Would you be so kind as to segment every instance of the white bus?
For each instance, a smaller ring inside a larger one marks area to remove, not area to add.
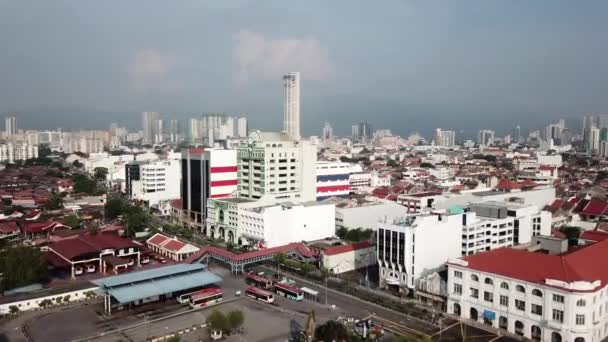
[[[223,300],[223,293],[221,288],[217,288],[213,287],[215,288],[210,288],[199,291],[191,295],[190,300],[190,306],[193,308],[201,308],[210,306],[218,303]]]
[[[273,303],[274,301],[274,294],[271,292],[267,291],[254,287],[248,287],[246,291],[246,295],[252,298],[268,303]]]
[[[274,287],[275,288],[275,292],[280,295],[289,299],[297,301],[302,301],[304,297],[304,291],[296,287],[295,287],[280,283],[276,283]]]

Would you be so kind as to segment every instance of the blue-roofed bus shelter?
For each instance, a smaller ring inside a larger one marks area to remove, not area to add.
[[[98,292],[104,296],[104,310],[109,316],[113,309],[121,309],[127,306],[135,306],[175,297],[177,294],[191,292],[210,285],[220,283],[222,279],[207,270],[206,266],[199,264],[177,264],[148,270],[113,276],[92,281],[95,284],[99,286]]]

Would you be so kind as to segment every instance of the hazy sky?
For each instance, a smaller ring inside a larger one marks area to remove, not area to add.
[[[206,112],[244,113],[255,127],[279,130],[282,116],[282,74],[291,71],[302,71],[302,115],[305,134],[319,134],[324,119],[332,123],[337,131],[348,132],[352,123],[366,118],[378,127],[389,127],[400,133],[439,127],[460,129],[489,127],[501,130],[519,124],[526,127],[543,124],[560,117],[576,117],[588,113],[608,112],[608,1],[453,0],[381,1],[352,0],[326,1],[138,0],[71,1],[55,0],[0,0],[0,116],[14,111],[23,115],[22,126],[84,127],[107,124],[117,118],[139,128],[140,112],[148,110],[183,118]]]

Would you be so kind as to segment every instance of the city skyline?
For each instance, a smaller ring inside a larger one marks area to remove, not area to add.
[[[314,3],[293,5],[287,13],[282,3],[271,1],[263,6],[242,0],[230,5],[190,2],[179,8],[154,1],[146,2],[145,22],[130,21],[141,13],[139,4],[127,4],[118,16],[107,3],[90,6],[58,1],[52,5],[9,1],[0,3],[0,18],[8,28],[0,36],[6,51],[0,73],[6,76],[0,82],[0,115],[17,114],[23,127],[42,128],[58,127],[76,128],[84,122],[99,129],[108,125],[100,120],[111,117],[132,127],[142,111],[156,111],[182,119],[203,112],[244,113],[255,127],[279,131],[282,106],[280,76],[292,70],[301,71],[306,94],[302,98],[302,134],[312,135],[324,121],[329,121],[339,134],[348,133],[349,125],[337,125],[345,120],[351,124],[374,116],[374,124],[404,134],[411,131],[431,133],[437,123],[458,131],[473,121],[482,128],[512,127],[518,124],[525,130],[554,120],[606,112],[606,50],[597,42],[603,40],[605,4],[597,1],[579,7],[562,1],[527,5],[525,14],[515,4],[474,1],[463,4],[405,1],[388,1],[383,7],[365,3],[360,7],[338,2],[329,5]],[[34,27],[19,19],[38,13],[53,14],[40,17]],[[151,25],[157,17],[181,17],[179,22],[169,19],[163,28]],[[310,25],[307,19],[315,12],[317,25]],[[337,13],[341,13],[340,25],[333,25]],[[47,44],[63,36],[57,46]],[[259,19],[251,19],[250,13],[259,14]],[[407,17],[408,21],[387,20]],[[18,32],[18,41],[9,32]]]

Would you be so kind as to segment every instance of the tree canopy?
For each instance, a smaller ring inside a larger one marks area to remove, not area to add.
[[[353,242],[357,242],[372,239],[374,232],[370,229],[364,229],[360,228],[354,229],[348,229],[344,227],[341,227],[336,230],[336,235],[340,238],[347,241]]]
[[[84,193],[90,195],[99,195],[104,193],[106,191],[102,188],[100,188],[95,180],[84,174],[77,174],[73,177],[74,185],[73,191],[76,193]]]
[[[206,322],[210,331],[220,331],[224,332],[230,330],[230,325],[228,320],[224,314],[217,310],[215,310],[207,317]]]
[[[46,263],[42,257],[40,250],[36,248],[25,246],[17,246],[0,251],[0,272],[4,275],[0,284],[0,291],[4,292],[9,289],[43,281],[47,279],[47,267]]]
[[[53,193],[49,198],[45,206],[46,209],[51,210],[58,210],[63,208],[63,198],[60,194],[56,193]]]
[[[96,167],[94,170],[94,178],[99,181],[105,181],[107,177],[108,173],[108,169],[104,167]]]
[[[315,330],[315,340],[318,341],[330,342],[335,341],[347,341],[349,338],[349,334],[347,328],[342,324],[334,320],[329,320],[325,324],[318,326]]]
[[[81,221],[79,217],[75,214],[71,214],[66,216],[63,218],[63,223],[68,226],[74,229],[75,229],[80,227]]]

